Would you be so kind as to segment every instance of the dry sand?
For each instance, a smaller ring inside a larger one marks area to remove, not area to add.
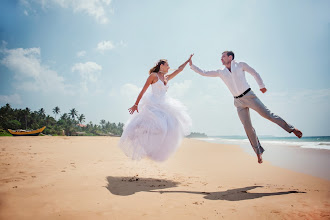
[[[330,219],[330,181],[304,174],[273,166],[267,160],[261,165],[256,162],[256,158],[246,153],[239,146],[214,144],[185,138],[180,149],[165,163],[156,163],[146,159],[139,162],[132,161],[125,156],[117,146],[118,138],[110,137],[46,137],[0,137],[0,219],[129,219],[318,219]]]

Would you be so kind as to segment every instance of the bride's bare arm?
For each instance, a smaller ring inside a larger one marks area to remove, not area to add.
[[[130,114],[133,114],[135,110],[136,111],[138,112],[138,105],[141,99],[146,91],[150,85],[151,84],[154,82],[157,77],[155,73],[152,73],[148,78],[144,86],[139,94],[135,103],[132,107],[128,109]]]
[[[179,68],[172,73],[166,76],[168,81],[172,79],[177,75],[184,69],[187,64],[191,59],[194,54],[191,54],[188,60],[181,65],[180,64]]]

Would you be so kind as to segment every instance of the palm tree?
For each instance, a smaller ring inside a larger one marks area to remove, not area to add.
[[[80,114],[78,118],[78,120],[80,124],[85,121],[85,117],[84,114]]]
[[[78,113],[76,109],[74,107],[72,110],[71,108],[69,115],[73,118],[71,119],[75,119],[75,115],[76,117]]]
[[[111,125],[111,123],[108,121],[105,125],[105,127],[108,131],[110,129]]]
[[[100,122],[100,123],[102,126],[103,129],[106,123],[106,120],[102,119]]]
[[[44,115],[45,113],[45,112],[44,108],[41,108],[38,113],[41,115]]]
[[[47,117],[45,119],[46,126],[48,126],[51,121],[51,118],[48,114]]]
[[[11,111],[11,107],[9,103],[8,102],[5,106],[5,110],[8,112],[10,109]]]
[[[57,114],[61,113],[60,112],[60,108],[57,106],[53,109],[53,113],[55,114],[55,121],[56,119]]]
[[[45,112],[44,108],[41,108],[38,112],[38,113],[42,120],[43,119],[45,118]]]
[[[30,115],[30,110],[27,106],[24,112],[25,117],[26,129],[27,131],[27,120]]]
[[[67,121],[65,120],[69,119],[69,117],[67,113],[64,113],[64,114],[60,116],[60,120]]]

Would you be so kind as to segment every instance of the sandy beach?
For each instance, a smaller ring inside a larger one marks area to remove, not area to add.
[[[149,219],[330,219],[330,181],[309,175],[274,166],[266,160],[262,165],[258,164],[255,157],[245,152],[240,146],[209,143],[192,139],[185,139],[177,152],[165,163],[157,163],[146,159],[138,162],[129,160],[117,146],[119,138],[113,137],[0,137],[0,169],[1,173],[0,186],[0,219]]]

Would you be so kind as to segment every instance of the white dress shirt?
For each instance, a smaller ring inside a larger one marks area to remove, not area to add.
[[[219,77],[222,79],[229,89],[233,96],[238,96],[240,95],[250,87],[245,77],[245,71],[249,73],[254,77],[260,88],[260,89],[265,88],[263,81],[258,73],[251,67],[247,64],[243,62],[238,62],[234,60],[232,60],[231,65],[231,73],[227,68],[211,71],[206,71],[202,70],[196,66],[195,65],[191,65],[191,69],[200,74],[201,75],[211,77]]]

